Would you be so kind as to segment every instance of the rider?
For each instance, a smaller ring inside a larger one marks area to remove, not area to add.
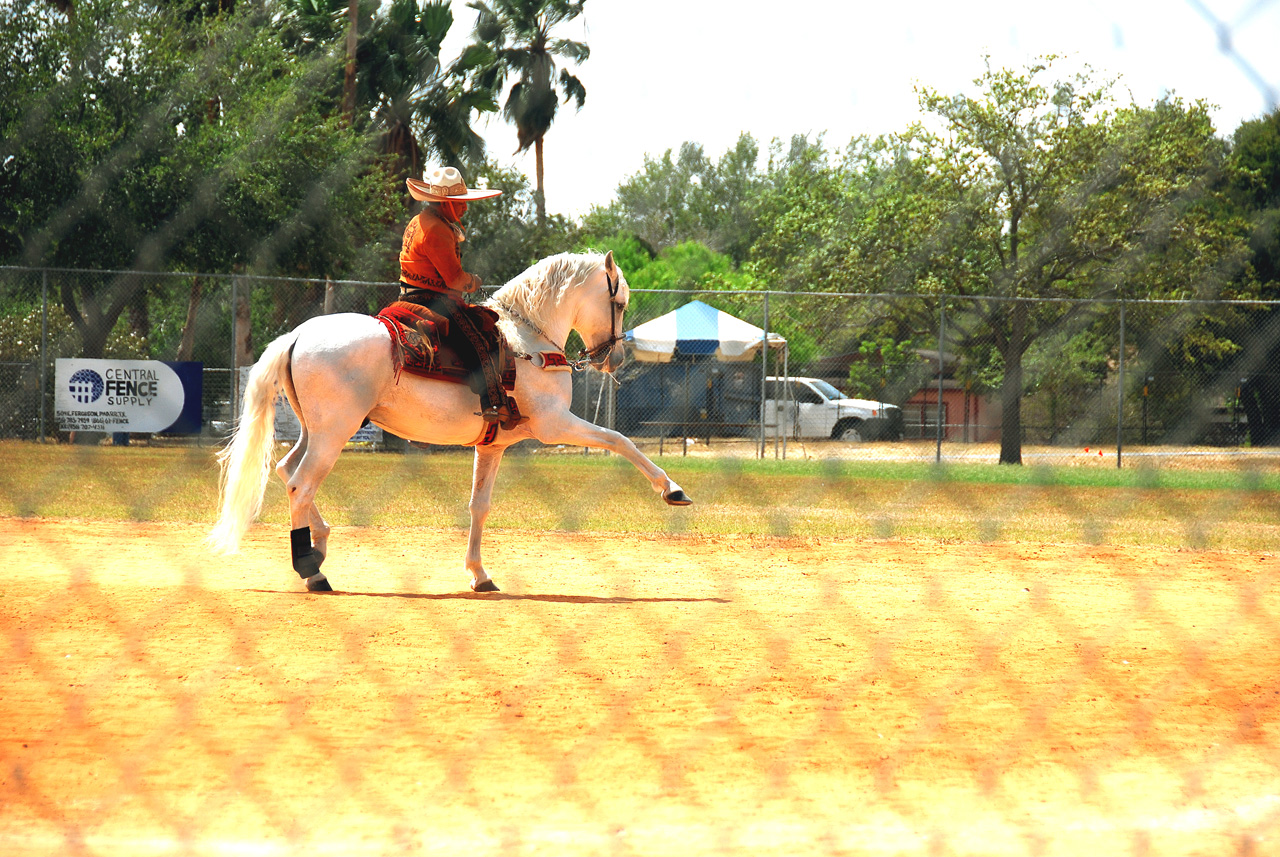
[[[421,305],[446,318],[452,319],[459,307],[466,304],[466,294],[480,289],[480,278],[462,269],[458,246],[466,237],[460,222],[471,201],[492,198],[501,194],[500,190],[468,189],[460,171],[453,167],[442,167],[424,175],[424,181],[409,177],[406,182],[412,198],[428,203],[406,226],[399,258],[401,271],[399,300]],[[498,421],[506,416],[504,403],[492,401],[483,383],[477,383],[482,400],[482,415],[487,422]],[[451,337],[454,347],[465,347],[474,366],[487,357],[472,347],[465,336]]]

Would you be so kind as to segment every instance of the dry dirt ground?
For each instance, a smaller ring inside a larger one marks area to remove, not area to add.
[[[326,570],[340,593],[308,596],[288,566],[287,532],[255,527],[238,557],[205,557],[197,526],[0,519],[0,853],[8,855],[796,854],[921,855],[1208,855],[1280,853],[1280,588],[1275,555],[1041,544],[949,545],[930,542],[587,535],[493,530],[487,538],[487,563],[504,592],[483,597],[466,591],[462,532],[449,529],[336,529]]]

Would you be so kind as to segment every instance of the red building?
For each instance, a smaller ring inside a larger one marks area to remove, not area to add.
[[[977,395],[966,389],[953,379],[943,378],[941,394],[943,426],[943,440],[950,442],[991,442],[1000,440],[1001,414],[998,401],[986,396]],[[902,404],[905,434],[908,439],[917,438],[931,439],[937,437],[937,419],[939,396],[936,377],[930,386],[923,387]]]
[[[943,425],[943,440],[950,442],[967,442],[976,443],[1000,441],[1001,410],[996,396],[974,393],[953,377],[957,361],[949,355],[944,363],[941,394]],[[918,350],[922,371],[912,374],[918,378],[927,378],[916,391],[899,404],[903,410],[905,438],[910,439],[933,439],[937,437],[939,395],[937,351]],[[849,376],[849,367],[853,362],[865,359],[860,353],[851,352],[818,359],[809,370],[814,375],[824,378],[843,390]]]

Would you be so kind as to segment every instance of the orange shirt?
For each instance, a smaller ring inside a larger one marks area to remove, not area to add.
[[[410,221],[404,233],[400,255],[401,283],[410,288],[423,288],[448,294],[460,298],[462,293],[472,288],[474,277],[462,269],[458,249],[461,236],[432,210],[428,207]]]

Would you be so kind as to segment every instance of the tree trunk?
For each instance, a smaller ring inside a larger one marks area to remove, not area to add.
[[[146,289],[139,289],[128,305],[127,312],[131,331],[142,339],[149,341],[151,336],[151,325]]]
[[[539,137],[535,140],[536,186],[535,195],[538,225],[540,230],[546,228],[546,212],[544,188],[543,138]]]
[[[1002,415],[1001,434],[1000,464],[1021,464],[1021,428],[1020,411],[1023,375],[1021,353],[1006,355],[1004,374],[1001,389],[1001,411]]]
[[[1001,387],[1001,406],[1002,414],[1000,464],[1022,464],[1021,403],[1023,388],[1023,356],[1026,346],[1027,304],[1015,301],[1010,311],[1010,332],[1001,349],[1004,364],[1004,375]]]
[[[348,126],[354,126],[356,103],[356,67],[358,4],[357,0],[349,0],[349,8],[348,13],[349,23],[346,41],[346,63],[344,77],[344,89],[343,110]]]
[[[1250,444],[1257,447],[1276,445],[1280,437],[1280,386],[1265,373],[1245,379],[1241,386],[1241,398],[1246,417],[1246,423]]]
[[[203,282],[199,276],[192,279],[188,300],[186,319],[176,357],[176,361],[191,361],[194,351],[194,343],[196,322],[199,308],[202,300]]]
[[[61,289],[61,299],[63,308],[81,337],[81,358],[100,358],[104,356],[106,342],[119,314],[111,315],[104,313],[98,295],[88,290],[83,290],[78,297],[72,286],[64,283]]]
[[[422,150],[413,134],[412,127],[398,122],[380,136],[379,150],[383,154],[390,155],[393,159],[392,169],[398,180],[397,187],[401,186],[406,177],[422,178]],[[462,166],[459,164],[449,163],[445,165]]]
[[[104,357],[106,343],[111,328],[99,323],[92,323],[81,328],[82,344],[82,356],[86,358],[99,359]]]
[[[251,320],[249,294],[242,292],[237,295],[234,319],[234,350],[236,367],[252,365],[254,361],[251,334]]]

